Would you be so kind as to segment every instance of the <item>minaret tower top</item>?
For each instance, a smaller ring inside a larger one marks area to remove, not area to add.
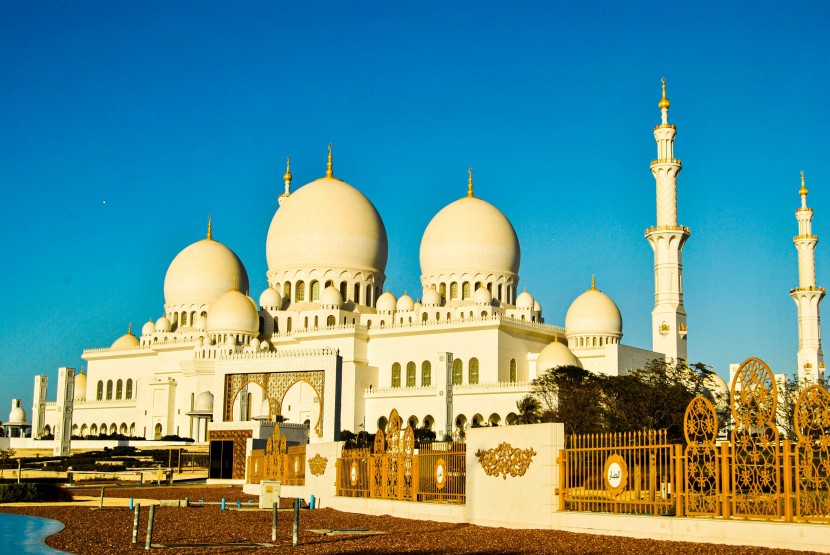
[[[655,303],[652,315],[653,350],[675,360],[687,359],[686,337],[687,333],[685,309],[683,303],[682,250],[690,234],[689,229],[678,224],[677,194],[677,178],[682,168],[682,162],[674,157],[674,142],[676,135],[676,127],[668,122],[669,100],[666,93],[666,79],[662,78],[662,96],[658,104],[661,111],[661,123],[654,127],[654,135],[657,146],[657,159],[651,162],[651,170],[656,182],[656,225],[646,230],[646,237],[654,252]]]
[[[799,194],[801,198],[801,207],[796,210],[796,216],[798,223],[798,235],[793,239],[798,255],[799,286],[791,290],[790,294],[796,304],[798,312],[798,332],[799,336],[798,365],[798,375],[800,379],[814,382],[824,377],[824,366],[820,332],[820,313],[819,308],[825,294],[825,289],[816,286],[815,249],[818,243],[818,237],[812,233],[813,209],[807,206],[808,189],[806,188],[804,172],[802,170]]]

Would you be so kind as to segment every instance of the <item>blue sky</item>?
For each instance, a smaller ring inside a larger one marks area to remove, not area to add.
[[[334,144],[336,175],[362,190],[381,212],[389,236],[388,284],[394,294],[420,291],[418,252],[421,235],[434,213],[466,192],[467,166],[475,167],[476,195],[498,206],[515,226],[522,246],[521,283],[542,303],[546,322],[562,326],[569,303],[590,285],[590,275],[621,306],[626,344],[650,348],[650,314],[653,303],[652,252],[642,233],[655,222],[654,182],[648,167],[657,152],[651,129],[659,122],[660,76],[667,76],[672,122],[679,126],[675,152],[685,165],[679,181],[679,221],[693,230],[683,255],[690,360],[711,363],[724,376],[730,363],[759,355],[778,372],[793,373],[797,348],[796,309],[787,292],[797,284],[794,211],[798,206],[799,171],[805,169],[817,235],[830,240],[830,165],[828,161],[828,3],[652,3],[456,2],[430,3],[342,2],[37,2],[6,0],[0,6],[0,231],[4,237],[0,329],[0,420],[15,396],[30,410],[34,374],[47,373],[53,399],[57,366],[82,366],[82,349],[108,346],[132,324],[136,327],[163,314],[163,274],[177,252],[204,236],[208,213],[214,217],[214,237],[232,248],[246,265],[255,299],[265,286],[265,237],[281,191],[285,156],[291,154],[295,188],[324,174],[327,142]],[[822,242],[817,251],[818,284],[830,284],[830,248]]]

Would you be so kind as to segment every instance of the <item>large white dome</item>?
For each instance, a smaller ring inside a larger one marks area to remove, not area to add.
[[[383,273],[386,267],[388,252],[387,234],[382,219],[372,203],[357,189],[335,177],[323,177],[306,185],[287,197],[273,218],[267,235],[266,252],[269,273],[306,268],[330,269],[337,268]]]
[[[225,293],[214,301],[208,312],[206,327],[207,333],[225,333],[249,335],[257,335],[259,327],[259,315],[254,301],[246,295],[236,290],[232,290]]]
[[[453,273],[499,273],[518,274],[520,262],[520,246],[515,230],[507,218],[494,205],[475,197],[469,196],[460,199],[443,208],[429,223],[423,235],[420,250],[421,271],[424,276],[434,276]]]
[[[581,295],[572,303],[566,314],[565,325],[567,335],[592,334],[608,334],[621,336],[622,332],[622,317],[618,307],[611,298],[597,289],[592,284],[592,288]]]
[[[165,304],[171,307],[185,305],[209,305],[221,295],[234,287],[241,291],[247,291],[249,286],[247,273],[241,261],[235,253],[221,243],[208,238],[189,245],[176,256],[168,268],[164,284]]]

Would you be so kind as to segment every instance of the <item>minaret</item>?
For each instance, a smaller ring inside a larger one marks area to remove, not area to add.
[[[285,185],[285,189],[284,193],[280,194],[278,198],[278,202],[280,207],[286,199],[290,196],[290,185],[293,177],[290,171],[290,155],[287,159],[286,167],[286,171],[283,178]]]
[[[798,324],[799,346],[797,357],[799,378],[813,382],[824,378],[824,365],[821,344],[819,306],[825,294],[825,289],[816,286],[815,251],[819,238],[812,234],[813,209],[807,206],[808,191],[804,181],[804,172],[801,171],[801,207],[795,211],[798,224],[798,235],[793,239],[798,255],[799,286],[789,292],[797,306],[798,314]]]
[[[674,158],[675,125],[668,123],[669,100],[666,96],[665,77],[662,81],[662,97],[659,103],[663,121],[653,129],[658,149],[657,159],[651,162],[651,170],[656,181],[657,225],[646,230],[645,236],[654,251],[655,300],[652,316],[653,351],[665,354],[667,359],[687,360],[686,325],[686,314],[683,304],[682,251],[691,230],[677,224],[677,177],[682,168],[681,160]]]

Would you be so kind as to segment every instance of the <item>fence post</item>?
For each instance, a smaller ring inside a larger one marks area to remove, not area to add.
[[[684,451],[683,446],[678,444],[679,445],[675,445],[675,468],[676,472],[674,494],[676,497],[676,516],[681,517],[685,516],[685,470]]]
[[[99,508],[102,508],[104,503],[105,487],[103,486],[101,486]]]
[[[279,502],[274,500],[272,508],[272,523],[271,540],[276,542],[277,537],[278,515],[278,510]]]
[[[784,514],[785,522],[793,522],[793,493],[792,489],[793,473],[792,459],[791,440],[783,440],[783,462],[784,474],[783,478],[784,482],[783,492],[784,510]]]
[[[559,454],[559,478],[558,483],[559,487],[558,502],[558,511],[565,511],[566,480],[567,464],[566,449],[560,449]]]
[[[136,504],[134,510],[134,518],[132,534],[132,542],[130,543],[136,544],[137,542],[139,528],[140,518],[140,504]]]
[[[732,490],[732,484],[730,468],[730,451],[731,441],[726,441],[720,444],[721,472],[721,495],[722,501],[721,516],[726,519],[730,518],[730,497],[733,495]]]
[[[656,458],[655,453],[651,452],[649,455],[649,502],[653,504],[656,500],[656,482],[657,478],[656,471]]]
[[[154,520],[155,506],[153,503],[150,507],[150,514],[149,512],[147,531],[145,545],[145,550],[151,549],[153,528]]]
[[[292,545],[297,547],[299,536],[299,530],[300,498],[295,499],[294,514],[293,534]]]

